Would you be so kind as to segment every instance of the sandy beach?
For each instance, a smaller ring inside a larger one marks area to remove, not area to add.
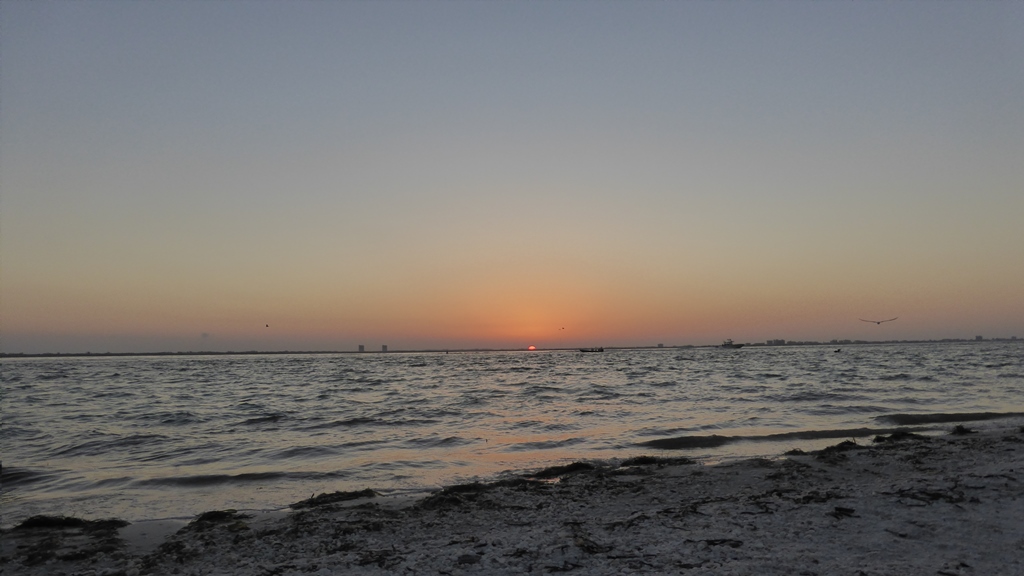
[[[209,511],[179,529],[174,523],[126,525],[122,522],[35,518],[3,534],[2,569],[4,574],[90,575],[187,574],[486,574],[571,572],[583,574],[670,573],[696,574],[1005,575],[1024,573],[1024,432],[1015,429],[974,432],[961,428],[948,435],[925,437],[897,434],[858,443],[847,441],[818,452],[706,465],[662,451],[655,456],[610,463],[582,463],[530,473],[493,483],[454,486],[418,500],[381,497],[370,491],[319,495],[278,514]]]

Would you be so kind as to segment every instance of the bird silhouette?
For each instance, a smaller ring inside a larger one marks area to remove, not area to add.
[[[862,321],[871,323],[875,323],[876,325],[880,325],[881,323],[893,321],[899,318],[895,317],[891,319],[882,320],[878,321],[874,320],[870,320],[860,319]]]

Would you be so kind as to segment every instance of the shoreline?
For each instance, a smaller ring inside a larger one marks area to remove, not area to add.
[[[1024,428],[996,429],[974,433],[959,426],[961,434],[941,436],[892,435],[879,442],[844,442],[818,451],[703,465],[684,457],[640,457],[613,464],[581,462],[489,483],[452,486],[422,498],[377,496],[371,491],[322,495],[293,504],[290,511],[255,514],[209,511],[190,521],[154,521],[125,526],[109,521],[51,523],[3,531],[2,567],[5,574],[242,574],[526,573],[543,574],[565,571],[594,574],[631,572],[713,574],[1016,574],[1024,572]]]

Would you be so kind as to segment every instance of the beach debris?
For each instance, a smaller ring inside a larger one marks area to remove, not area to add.
[[[948,562],[944,564],[943,569],[938,570],[935,574],[942,576],[960,576],[965,573],[961,570],[964,568],[970,569],[971,565],[961,561],[954,564]]]
[[[338,491],[331,493],[323,493],[317,496],[313,496],[308,499],[289,505],[293,509],[299,509],[315,507],[344,501],[348,501],[363,498],[374,498],[379,494],[371,489],[368,488],[360,491]]]
[[[618,520],[605,523],[603,527],[607,530],[611,530],[618,527],[628,529],[641,522],[649,520],[649,518],[646,514],[640,513],[634,513],[624,520]]]
[[[599,544],[585,535],[576,535],[573,542],[582,550],[590,554],[599,554],[611,551],[614,547],[610,545]]]
[[[832,512],[827,514],[837,519],[840,519],[850,517],[860,517],[855,514],[855,510],[851,508],[836,506]]]
[[[924,489],[908,488],[899,490],[894,493],[900,497],[901,503],[909,505],[921,505],[919,503],[930,504],[934,502],[941,501],[953,504],[957,504],[965,501],[965,494],[954,487],[950,488],[928,488]],[[908,502],[904,499],[909,499],[916,502]],[[887,492],[882,493],[891,494]]]
[[[743,511],[739,514],[753,515],[758,514],[774,514],[778,508],[778,504],[774,502],[757,499],[753,499],[749,502],[752,506],[756,507],[756,511]]]
[[[714,539],[691,540],[685,540],[685,542],[692,543],[698,543],[702,542],[707,544],[709,546],[727,546],[731,548],[738,548],[742,546],[743,542],[739,540],[727,538],[712,538]]]
[[[543,567],[549,572],[568,572],[583,567],[582,565],[570,562],[564,562],[559,565],[547,565]]]
[[[477,554],[463,554],[457,558],[457,564],[462,565],[468,565],[477,564],[482,561],[482,556]]]
[[[962,425],[958,424],[953,429],[951,432],[952,435],[961,435],[976,434],[977,432],[976,430],[970,429]]]
[[[815,503],[822,503],[837,499],[847,498],[846,494],[838,491],[826,490],[824,491],[812,490],[794,499],[794,501],[802,504]]]
[[[405,558],[398,556],[397,550],[365,550],[359,553],[356,564],[360,566],[367,566],[372,564],[384,569],[392,568],[401,562]]]

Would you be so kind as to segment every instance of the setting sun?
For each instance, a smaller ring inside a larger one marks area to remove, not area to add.
[[[527,349],[530,351],[532,351],[536,350],[536,347],[534,345],[530,345]]]

